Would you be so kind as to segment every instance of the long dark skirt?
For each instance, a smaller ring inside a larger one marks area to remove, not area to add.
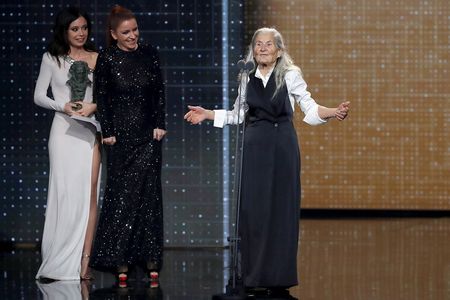
[[[163,229],[162,195],[161,184],[161,142],[152,139],[138,144],[124,143],[108,147],[107,152],[108,168],[106,188],[92,255],[91,266],[97,269],[116,271],[118,266],[129,265],[129,266],[138,265],[146,268],[148,263],[152,263],[152,269],[160,269],[162,263]]]
[[[292,122],[288,121],[275,124],[265,121],[257,121],[247,126],[245,134],[242,179],[242,190],[240,222],[242,273],[245,287],[289,287],[298,284],[297,277],[297,256],[299,229],[300,186],[300,157],[297,138]]]

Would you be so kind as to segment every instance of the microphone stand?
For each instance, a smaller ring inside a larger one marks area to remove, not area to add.
[[[238,113],[236,137],[235,164],[235,171],[236,177],[234,181],[234,188],[237,193],[236,206],[235,221],[236,223],[233,237],[228,237],[228,240],[231,244],[230,250],[231,252],[231,261],[230,276],[228,284],[226,287],[226,293],[215,295],[211,298],[214,300],[243,300],[247,299],[242,282],[238,286],[240,272],[238,255],[240,239],[239,233],[241,190],[242,176],[243,154],[245,131],[245,113],[244,116],[240,152],[239,170],[238,167],[237,162],[239,151],[239,141],[240,109],[241,107],[243,94],[245,94],[248,81],[249,71],[254,68],[254,63],[250,61],[246,63],[244,60],[240,60],[237,64],[240,70],[241,91],[240,91],[237,104],[238,106]]]

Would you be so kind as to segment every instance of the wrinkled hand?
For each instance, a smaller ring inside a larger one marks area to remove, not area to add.
[[[166,135],[167,131],[162,129],[156,128],[153,131],[153,138],[159,141],[162,140],[165,135]]]
[[[344,120],[348,115],[348,113],[350,109],[350,103],[351,102],[347,101],[342,103],[337,107],[335,114],[335,118],[340,121]]]
[[[111,136],[113,137],[104,138],[102,139],[102,143],[106,145],[114,145],[116,143],[116,139],[115,136]]]
[[[210,113],[211,112],[205,109],[200,106],[192,106],[188,105],[189,111],[185,114],[184,119],[192,124],[198,124],[208,118],[208,113]]]

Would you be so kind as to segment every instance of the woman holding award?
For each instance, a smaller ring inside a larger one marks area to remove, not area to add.
[[[97,214],[98,182],[100,166],[100,150],[95,127],[88,123],[77,120],[73,117],[84,118],[92,118],[96,108],[92,95],[93,70],[96,64],[97,54],[94,46],[90,41],[91,24],[88,15],[80,9],[71,7],[63,10],[57,15],[53,33],[53,39],[48,46],[48,50],[43,56],[34,94],[34,101],[37,105],[55,112],[48,142],[50,167],[47,204],[42,242],[42,263],[36,276],[40,280],[80,280],[92,278],[88,267]],[[47,97],[47,91],[50,86],[53,98]]]

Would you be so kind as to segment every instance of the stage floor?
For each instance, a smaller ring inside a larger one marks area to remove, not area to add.
[[[406,300],[441,300],[450,299],[450,218],[381,218],[357,219],[306,219],[301,221],[301,239],[298,260],[298,270],[300,285],[289,290],[293,299],[306,300],[312,299],[319,300],[383,300],[387,299]],[[185,248],[181,249],[166,249],[164,256],[164,265],[159,288],[151,288],[140,270],[135,271],[131,276],[128,288],[114,288],[114,278],[110,274],[95,272],[96,279],[90,284],[81,284],[77,282],[56,282],[49,284],[37,284],[34,279],[40,260],[40,255],[38,251],[24,249],[1,253],[2,280],[0,284],[0,299],[115,299],[166,299],[170,300],[187,299],[211,299],[212,295],[223,292],[228,276],[229,251],[221,248],[201,249]]]

